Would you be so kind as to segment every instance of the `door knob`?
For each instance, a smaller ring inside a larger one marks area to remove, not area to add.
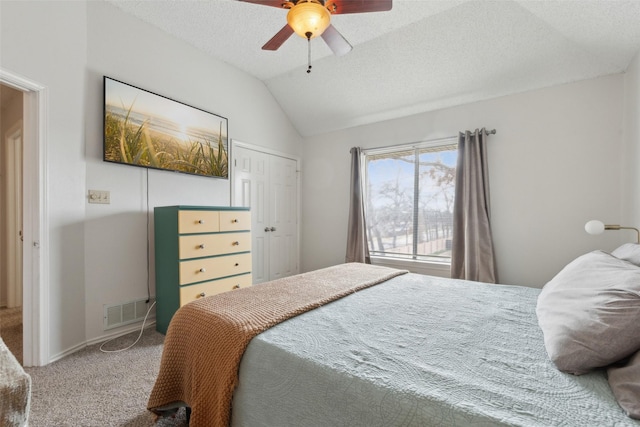
[[[265,227],[264,231],[267,232],[271,231],[269,227]]]
[[[271,227],[270,230],[271,232],[275,232],[276,230],[276,228],[275,227]]]

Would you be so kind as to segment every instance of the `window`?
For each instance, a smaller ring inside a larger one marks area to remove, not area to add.
[[[450,262],[453,225],[453,207],[455,192],[455,173],[457,158],[457,137],[436,143],[425,143],[416,145],[364,151],[366,220],[369,249],[372,256],[379,256],[429,261]]]

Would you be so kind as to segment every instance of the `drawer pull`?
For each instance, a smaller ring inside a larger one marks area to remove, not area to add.
[[[203,266],[203,268],[201,268],[200,267],[199,272],[203,273],[207,271],[206,270]]]
[[[240,287],[240,286],[239,284],[235,284],[237,285],[233,286],[232,290],[233,288],[233,290],[241,288]]]
[[[239,241],[235,241],[233,242],[232,243],[233,246],[238,246],[240,244]]]
[[[239,263],[235,263],[235,266],[239,266]]]
[[[234,219],[230,222],[234,223],[238,223],[238,219]]]
[[[202,292],[197,296],[200,297],[204,297],[207,295],[203,292]]]
[[[204,244],[200,244],[198,247],[200,248],[198,249],[204,249],[205,247],[205,245]]]
[[[204,224],[204,220],[198,220],[198,224]]]

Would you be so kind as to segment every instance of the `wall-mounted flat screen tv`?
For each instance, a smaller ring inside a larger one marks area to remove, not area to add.
[[[105,161],[156,169],[228,179],[228,122],[225,118],[104,76],[104,131],[103,152]]]

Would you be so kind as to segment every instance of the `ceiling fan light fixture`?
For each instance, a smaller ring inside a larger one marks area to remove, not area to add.
[[[321,35],[327,29],[330,24],[330,13],[323,5],[316,1],[312,0],[301,0],[290,9],[287,15],[287,21],[289,26],[301,37],[308,39],[314,38]]]

